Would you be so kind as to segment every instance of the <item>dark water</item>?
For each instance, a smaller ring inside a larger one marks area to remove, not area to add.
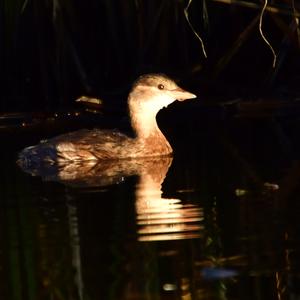
[[[188,117],[175,120],[167,131],[176,151],[174,158],[164,158],[108,166],[70,165],[61,167],[56,177],[47,178],[33,177],[21,171],[15,163],[17,151],[25,144],[30,144],[35,138],[18,131],[2,132],[2,155],[0,173],[0,299],[172,299],[300,299],[299,249],[300,231],[299,219],[300,213],[299,194],[300,164],[297,157],[298,145],[298,117],[284,119],[271,117],[265,118],[211,118],[193,123]]]

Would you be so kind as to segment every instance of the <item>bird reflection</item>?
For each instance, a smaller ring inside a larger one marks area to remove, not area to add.
[[[183,204],[180,199],[168,198],[163,198],[161,187],[171,162],[169,158],[163,158],[164,162],[159,170],[160,176],[152,176],[158,171],[155,164],[148,168],[146,172],[141,173],[139,182],[136,188],[136,205],[138,232],[139,240],[144,241],[172,240],[192,238],[196,238],[200,237],[201,227],[201,222],[203,218],[203,212],[198,206],[191,204]]]
[[[136,199],[135,205],[136,210],[138,241],[157,241],[200,238],[202,229],[203,211],[199,206],[192,204],[185,204],[180,199],[170,198],[164,198],[162,195],[162,185],[173,159],[171,156],[162,156],[160,157],[103,161],[80,161],[68,162],[68,164],[45,165],[39,169],[31,170],[31,174],[40,176],[47,180],[61,182],[69,186],[80,188],[88,188],[103,187],[120,183],[126,179],[126,177],[137,175],[139,179],[136,185],[135,193]]]

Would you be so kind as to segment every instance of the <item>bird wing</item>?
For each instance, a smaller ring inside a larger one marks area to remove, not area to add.
[[[133,139],[124,134],[123,134],[116,130],[98,130],[100,129],[88,130],[85,129],[58,136],[45,142],[50,145],[54,144],[56,148],[58,160],[76,160],[111,159],[122,158],[125,149],[129,147],[133,143]]]

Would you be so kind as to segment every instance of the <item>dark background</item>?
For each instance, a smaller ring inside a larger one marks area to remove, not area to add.
[[[0,111],[1,167],[0,174],[1,210],[0,242],[3,246],[0,252],[0,277],[5,286],[0,288],[0,295],[16,295],[25,300],[41,293],[44,297],[54,291],[62,291],[62,297],[72,291],[74,284],[74,267],[71,248],[70,222],[76,220],[68,209],[74,207],[78,212],[81,254],[85,288],[89,295],[121,293],[124,282],[148,287],[154,277],[155,282],[173,276],[178,279],[190,277],[193,288],[203,287],[203,278],[196,277],[206,264],[196,264],[202,256],[215,264],[217,258],[233,258],[228,265],[242,271],[241,277],[231,280],[227,287],[222,279],[219,287],[226,287],[230,297],[271,299],[285,296],[295,298],[299,296],[299,183],[300,179],[299,148],[299,96],[299,36],[296,29],[292,0],[268,1],[271,6],[278,9],[279,13],[266,12],[263,19],[264,32],[278,55],[276,67],[272,67],[272,53],[260,36],[258,18],[263,4],[259,0],[236,1],[236,5],[206,0],[192,0],[189,10],[189,17],[195,29],[203,39],[209,58],[204,57],[200,43],[185,19],[184,10],[189,1],[171,0],[0,0],[0,66],[1,74]],[[87,189],[79,191],[23,173],[15,163],[21,149],[62,132],[82,128],[80,121],[84,124],[114,127],[117,122],[123,121],[123,114],[114,113],[126,104],[126,95],[132,82],[140,73],[163,72],[179,80],[181,86],[197,94],[199,98],[177,104],[159,113],[158,121],[174,150],[175,158],[162,188],[164,197],[182,198],[184,203],[195,203],[204,209],[206,237],[199,242],[178,243],[163,247],[140,247],[126,239],[134,233],[134,196],[136,177],[106,190]],[[74,118],[75,99],[82,95],[104,98],[105,104],[114,106],[113,114],[81,113],[78,119]],[[278,184],[279,191],[264,190],[264,183]],[[244,105],[223,105],[237,99]],[[161,250],[176,255],[160,257]],[[147,272],[139,273],[141,262]],[[209,282],[209,291],[217,287]],[[162,272],[157,274],[156,269],[160,264]],[[274,99],[282,100],[279,107]],[[237,191],[246,193],[238,197]]]
[[[240,97],[246,100],[262,97],[272,97],[288,99],[296,99],[299,94],[299,36],[294,13],[300,5],[291,1],[270,1],[269,6],[278,9],[278,14],[266,10],[263,20],[263,31],[278,55],[276,67],[272,68],[273,54],[260,35],[258,22],[262,7],[261,1],[249,1],[251,7],[247,7],[247,2],[237,1],[233,4],[222,3],[218,1],[198,0],[191,1],[188,12],[190,21],[203,40],[209,58],[205,58],[199,41],[185,18],[184,9],[189,1],[172,0],[130,1],[91,0],[87,1],[2,0],[0,8],[0,68],[2,73],[0,111],[36,111],[55,110],[72,106],[75,99],[82,95],[104,98],[108,102],[112,99],[123,101],[132,81],[140,74],[151,72],[162,72],[180,80],[182,85],[195,91],[203,98],[213,101],[225,100]]]

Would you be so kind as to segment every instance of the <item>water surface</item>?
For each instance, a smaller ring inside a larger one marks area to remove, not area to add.
[[[185,120],[173,127],[177,134],[170,138],[176,150],[174,158],[159,158],[152,160],[106,165],[65,165],[56,170],[55,176],[34,177],[23,172],[15,163],[17,152],[23,144],[30,144],[31,139],[18,131],[2,133],[2,139],[6,145],[2,150],[0,192],[0,295],[1,299],[182,299],[295,299],[300,298],[299,281],[299,193],[300,165],[297,158],[297,120],[265,119],[234,119],[225,120],[220,119],[192,124]]]

